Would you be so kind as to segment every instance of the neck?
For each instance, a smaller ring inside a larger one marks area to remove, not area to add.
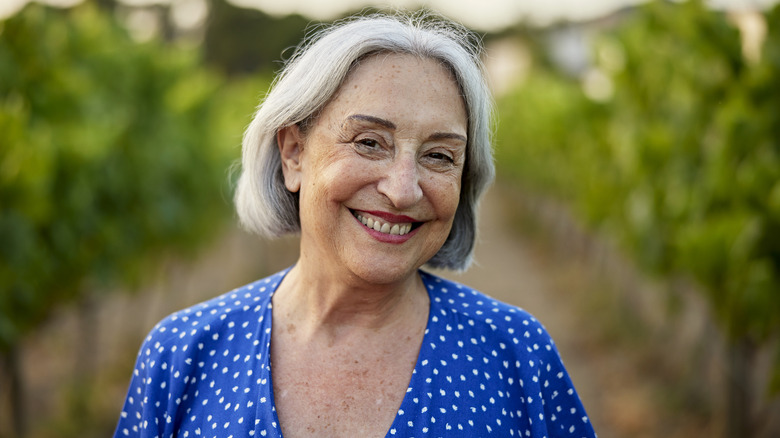
[[[274,313],[285,320],[285,324],[296,324],[299,334],[325,333],[332,337],[363,329],[379,330],[400,324],[421,312],[427,315],[428,303],[427,292],[417,272],[395,283],[378,285],[367,283],[356,276],[328,272],[321,266],[310,266],[303,257],[288,273],[274,295]]]

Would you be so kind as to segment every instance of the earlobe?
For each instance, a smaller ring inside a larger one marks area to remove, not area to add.
[[[299,192],[301,185],[301,155],[303,148],[302,138],[299,127],[296,125],[281,128],[277,133],[277,142],[281,158],[283,174],[286,188],[291,192]]]

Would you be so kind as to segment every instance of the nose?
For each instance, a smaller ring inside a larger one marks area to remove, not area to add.
[[[395,156],[385,169],[378,183],[377,188],[380,193],[387,197],[394,207],[400,210],[408,208],[418,203],[424,194],[420,185],[420,176],[415,153],[402,153]]]

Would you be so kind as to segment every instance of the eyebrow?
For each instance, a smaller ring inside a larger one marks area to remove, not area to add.
[[[395,124],[385,119],[373,116],[361,114],[356,114],[348,116],[346,121],[355,120],[368,122],[380,125],[389,129],[395,130],[397,128]]]
[[[429,138],[433,140],[438,140],[453,139],[462,141],[463,143],[467,143],[467,138],[462,135],[454,133],[442,132],[437,132],[432,134]]]
[[[398,129],[395,124],[388,120],[373,116],[361,114],[355,114],[347,117],[346,121],[357,120],[376,124],[392,130]],[[435,132],[428,138],[435,140],[453,139],[462,141],[463,143],[467,143],[467,138],[464,136],[459,134],[446,132]]]

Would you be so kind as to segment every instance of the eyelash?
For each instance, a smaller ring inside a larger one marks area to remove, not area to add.
[[[428,156],[434,159],[438,160],[442,159],[450,163],[454,163],[454,159],[448,155],[440,152],[434,152],[429,154],[428,155]]]
[[[372,138],[363,138],[352,141],[356,146],[367,149],[374,150],[380,149],[382,146],[379,140]],[[425,155],[432,160],[447,162],[445,163],[449,164],[454,164],[455,161],[454,158],[447,154],[442,152],[432,152]]]
[[[364,139],[356,140],[355,143],[357,144],[364,147],[373,148],[371,149],[380,147],[380,145],[378,141],[374,139],[370,138],[362,138]]]

